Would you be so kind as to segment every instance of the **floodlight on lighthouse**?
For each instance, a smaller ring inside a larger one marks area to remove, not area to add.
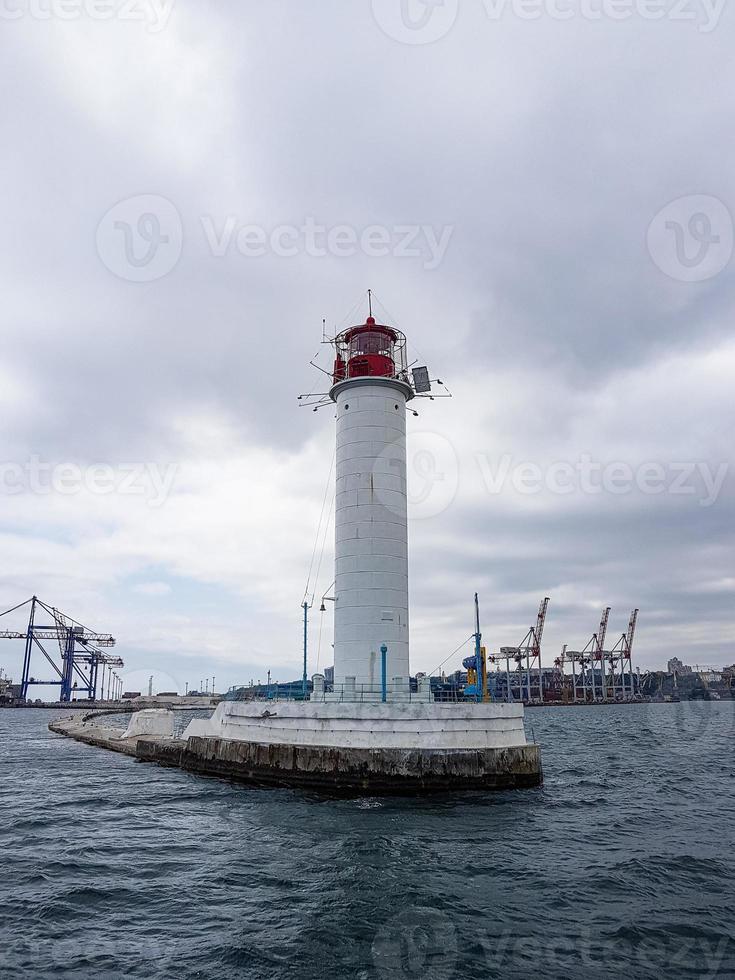
[[[416,393],[427,393],[431,391],[431,385],[428,368],[424,366],[412,368],[413,381]]]

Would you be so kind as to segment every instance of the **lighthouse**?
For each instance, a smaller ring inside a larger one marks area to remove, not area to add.
[[[199,771],[214,772],[258,783],[312,787],[341,793],[408,793],[472,788],[500,789],[539,785],[542,775],[539,747],[526,741],[523,704],[479,702],[475,697],[444,700],[440,689],[433,693],[429,676],[421,675],[412,683],[409,667],[409,588],[406,424],[411,400],[432,395],[427,368],[408,366],[405,335],[392,326],[378,323],[371,311],[365,322],[345,329],[329,340],[335,350],[328,391],[299,397],[315,411],[324,406],[333,407],[336,417],[335,553],[334,602],[334,679],[329,685],[324,674],[314,673],[309,692],[303,684],[296,699],[237,697],[220,702],[210,719],[192,719],[182,737],[181,764]]]
[[[406,364],[406,339],[401,332],[368,316],[366,323],[348,328],[334,339],[335,359],[330,396],[336,407],[335,584],[334,645],[334,693],[339,697],[352,692],[366,700],[379,699],[384,687],[391,698],[409,690],[409,624],[406,434],[407,404],[417,393]]]

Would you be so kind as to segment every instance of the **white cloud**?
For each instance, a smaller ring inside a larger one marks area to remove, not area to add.
[[[133,591],[139,594],[154,597],[163,596],[171,594],[172,590],[171,586],[167,583],[163,582],[148,582],[141,583],[133,587]]]

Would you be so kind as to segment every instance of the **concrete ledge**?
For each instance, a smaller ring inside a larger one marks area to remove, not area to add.
[[[166,709],[154,708],[152,709],[144,709],[133,714],[121,738],[126,739],[148,735],[172,738],[174,733],[174,713]]]
[[[312,788],[336,795],[387,794],[411,794],[471,789],[496,790],[539,786],[542,781],[540,750],[535,744],[498,749],[488,748],[476,750],[358,749],[270,744],[194,736],[183,742],[162,743],[152,739],[138,740],[137,755],[139,759],[182,768],[188,771],[220,776],[260,785]]]
[[[520,747],[526,744],[523,704],[465,702],[446,704],[432,702],[392,703],[318,702],[249,702],[222,702],[209,719],[193,719],[183,734],[184,739],[195,737],[292,746],[331,747],[335,749],[400,750],[464,751]]]
[[[52,721],[48,726],[49,730],[57,734],[72,738],[77,741],[96,747],[138,758],[137,748],[139,743],[151,740],[165,744],[158,736],[136,736],[125,739],[123,731],[90,723],[89,716],[85,715],[76,715],[71,717]],[[100,711],[97,716],[105,713]]]
[[[254,785],[305,788],[324,792],[334,796],[377,795],[409,795],[466,790],[504,790],[539,786],[543,779],[539,746],[526,744],[499,748],[461,749],[348,748],[344,747],[282,744],[193,736],[186,741],[150,735],[122,738],[123,733],[85,721],[85,715],[50,722],[49,730],[92,746],[128,755],[139,760],[182,769],[190,772],[227,778]]]

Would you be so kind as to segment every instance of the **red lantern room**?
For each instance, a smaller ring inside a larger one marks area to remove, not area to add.
[[[333,378],[335,384],[354,378],[378,377],[406,379],[406,342],[403,334],[391,327],[377,324],[374,317],[369,316],[365,324],[348,328],[335,338],[336,355]]]

